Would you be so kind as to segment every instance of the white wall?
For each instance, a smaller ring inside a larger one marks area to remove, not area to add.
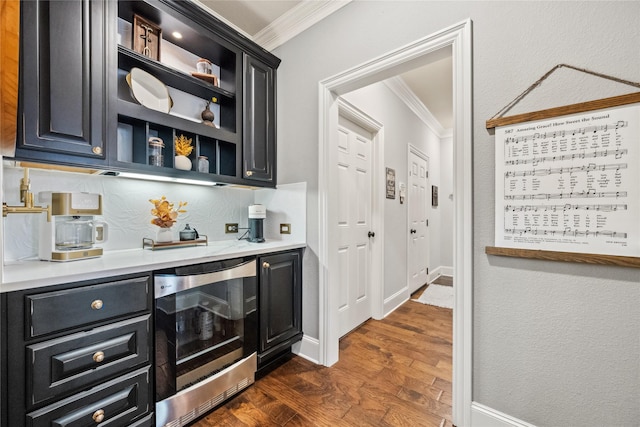
[[[636,426],[640,416],[640,336],[640,270],[487,256],[483,248],[494,243],[494,139],[484,122],[556,64],[566,63],[640,82],[640,25],[640,2],[518,2],[355,1],[274,51],[283,61],[278,73],[278,154],[280,183],[308,181],[308,263],[305,267],[304,329],[309,334],[317,333],[318,245],[318,82],[468,18],[473,19],[474,227],[473,400],[534,425],[603,426]],[[558,72],[558,83],[546,82],[522,103],[521,113],[631,92],[637,89],[607,83],[598,79],[584,79],[576,72]]]

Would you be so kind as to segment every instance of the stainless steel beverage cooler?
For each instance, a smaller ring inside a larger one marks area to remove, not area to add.
[[[257,365],[257,345],[256,264],[255,258],[249,257],[201,264],[159,271],[154,277],[155,289],[156,389],[156,425],[176,427],[187,424],[205,413],[254,382]]]

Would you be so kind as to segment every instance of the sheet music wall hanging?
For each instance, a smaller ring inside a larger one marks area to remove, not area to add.
[[[495,245],[500,248],[513,248],[633,257],[640,257],[640,93],[626,95],[514,116],[488,120],[487,128],[495,128],[496,154],[495,197]],[[539,84],[544,78],[534,84],[524,95]],[[507,111],[514,103],[502,110]]]

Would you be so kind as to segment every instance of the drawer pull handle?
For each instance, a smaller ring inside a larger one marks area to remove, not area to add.
[[[253,172],[251,171],[247,171],[246,174],[246,176],[251,177],[253,174]]]
[[[91,304],[91,308],[94,310],[100,310],[103,306],[103,301],[98,299],[99,300],[94,300]]]
[[[97,351],[97,352],[93,354],[93,358],[94,362],[99,363],[101,363],[104,359],[105,354],[101,351]]]
[[[269,263],[265,261],[264,263],[263,261],[263,268],[267,269],[270,268],[270,264]]]
[[[104,419],[105,418],[104,411],[103,409],[98,409],[100,410],[95,411],[92,416],[93,420],[97,423],[101,423]]]

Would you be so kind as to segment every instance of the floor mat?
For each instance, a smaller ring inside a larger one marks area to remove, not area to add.
[[[419,302],[425,304],[452,309],[453,307],[453,287],[449,286],[436,285],[432,284],[427,287],[426,289],[418,299],[413,299],[413,301]]]

